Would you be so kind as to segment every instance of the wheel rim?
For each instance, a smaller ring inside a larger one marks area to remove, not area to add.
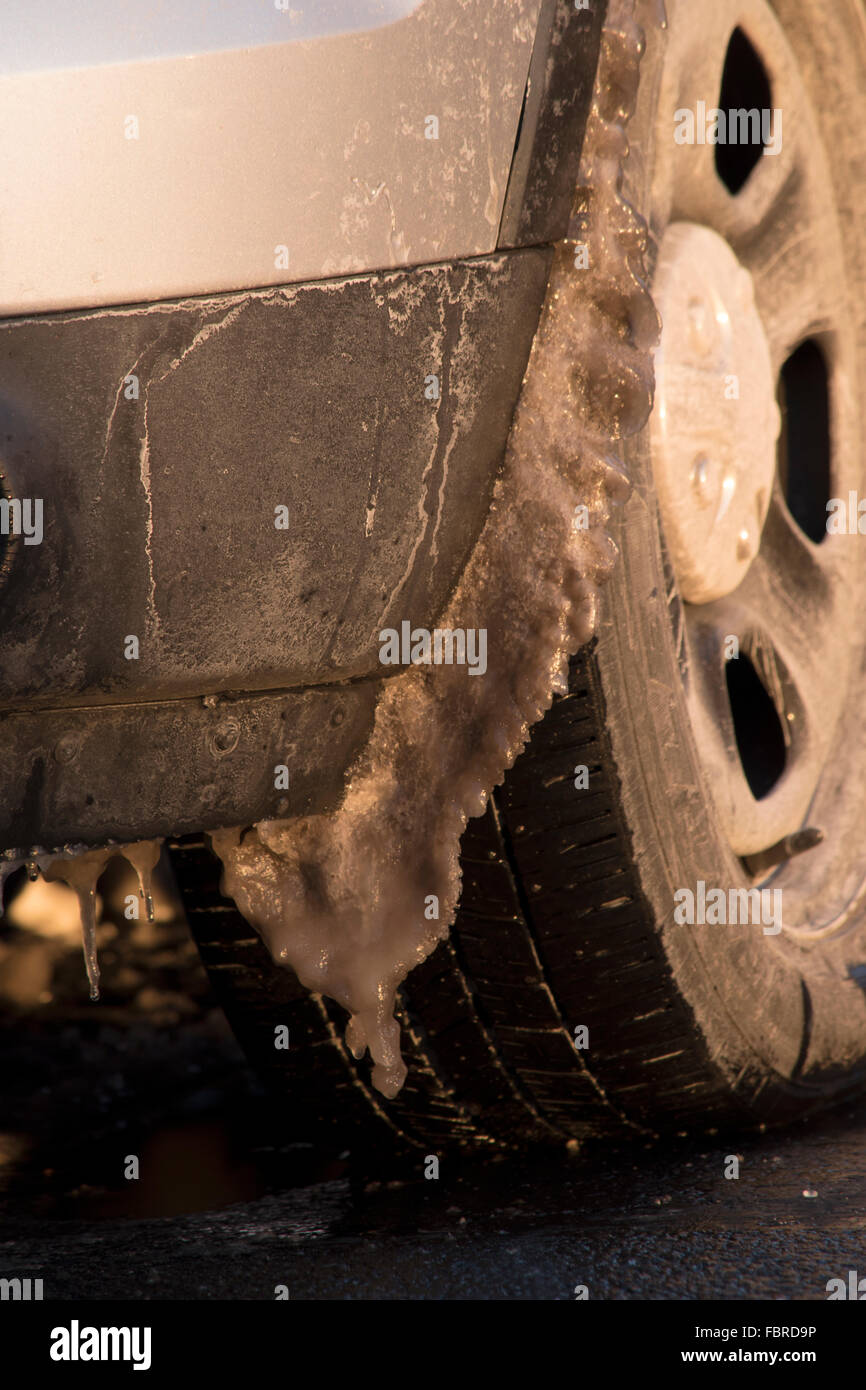
[[[676,635],[695,740],[724,834],[735,854],[752,857],[813,821],[816,794],[845,706],[857,659],[845,615],[858,611],[862,586],[853,536],[825,534],[825,493],[842,499],[862,485],[859,420],[853,384],[857,377],[857,335],[844,290],[847,280],[844,248],[830,168],[803,74],[781,23],[764,0],[725,0],[712,10],[679,2],[672,6],[670,34],[659,94],[653,193],[653,229],[662,241],[658,273],[664,295],[666,252],[673,239],[720,238],[751,281],[773,382],[787,389],[789,413],[810,420],[821,415],[822,390],[826,397],[825,441],[816,427],[810,449],[800,449],[802,429],[782,439],[757,550],[738,582],[707,589],[695,584],[677,537],[676,500],[688,520],[683,458],[673,470],[663,448],[666,362],[687,356],[689,323],[674,321],[662,341],[660,383],[650,437],[663,526],[683,592]],[[729,166],[718,167],[719,145],[674,143],[674,112],[726,106],[725,92],[755,90],[755,59],[774,107],[782,110],[780,152],[755,158],[739,188]],[[746,460],[741,487],[752,514],[760,519],[765,481],[759,457]],[[726,366],[725,375],[749,375],[751,355],[741,350]],[[685,428],[696,444],[679,452],[697,462],[702,454],[700,428]],[[746,315],[750,308],[732,295],[733,312]],[[734,637],[740,649],[736,661],[729,660]],[[766,434],[756,455],[766,454]]]

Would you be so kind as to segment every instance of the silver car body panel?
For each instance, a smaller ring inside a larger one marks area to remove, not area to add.
[[[4,0],[4,44],[0,56],[0,73],[25,72],[180,56],[306,39],[370,29],[400,19],[419,6],[422,0],[313,0],[312,4],[297,0],[200,0],[182,3],[176,8],[162,0],[78,0],[69,8],[38,5],[31,0]]]
[[[4,12],[4,56],[0,71],[0,315],[7,316],[267,286],[485,254],[496,246],[541,0],[424,0],[409,11],[407,0],[349,0],[293,11],[257,4],[203,7],[208,34],[189,53],[190,28],[151,0],[148,9],[164,16],[142,39],[141,6],[136,4],[127,61],[117,61],[120,21],[128,5],[89,1],[76,15],[109,8],[119,16],[104,32],[69,41],[69,66],[58,67],[68,21],[57,28],[32,18],[37,7],[18,0]]]

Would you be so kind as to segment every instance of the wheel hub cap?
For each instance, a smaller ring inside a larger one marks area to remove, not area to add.
[[[780,421],[769,349],[755,302],[751,276],[719,234],[703,226],[681,222],[670,225],[662,240],[653,290],[663,324],[660,348],[656,356],[656,393],[650,431],[655,477],[665,534],[683,599],[702,604],[729,594],[740,584],[757,552],[772,489]]]

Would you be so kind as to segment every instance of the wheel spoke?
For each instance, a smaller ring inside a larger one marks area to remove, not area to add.
[[[795,527],[778,492],[770,506],[762,547],[741,585],[729,596],[704,605],[686,607],[686,624],[693,675],[690,703],[707,758],[715,793],[733,845],[739,854],[754,853],[797,829],[802,823],[839,717],[848,675],[848,647],[844,637],[837,556],[810,544]],[[728,693],[726,659],[733,650],[733,638],[738,644],[737,660],[748,662],[773,704],[784,746],[784,772],[769,792],[758,801],[749,786]]]
[[[764,221],[752,236],[742,238],[735,248],[743,265],[752,274],[756,302],[768,342],[773,369],[778,373],[792,351],[807,338],[831,332],[839,315],[838,290],[842,265],[837,226],[831,208],[819,206],[813,176],[797,170],[775,199]]]

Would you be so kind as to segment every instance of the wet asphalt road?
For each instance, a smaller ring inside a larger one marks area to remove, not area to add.
[[[292,1299],[572,1299],[576,1285],[585,1284],[591,1299],[826,1299],[826,1280],[866,1266],[862,1166],[864,1115],[855,1130],[822,1132],[746,1149],[743,1176],[722,1189],[717,1155],[656,1154],[635,1166],[623,1155],[587,1162],[487,1166],[440,1183],[412,1183],[354,1197],[348,1179],[335,1180],[210,1212],[144,1222],[10,1221],[0,1246],[3,1273],[45,1277],[46,1298],[274,1299],[276,1285],[284,1284]],[[814,1199],[801,1196],[804,1171],[819,1193]]]
[[[278,1284],[294,1299],[573,1299],[576,1285],[585,1285],[590,1299],[825,1299],[827,1280],[866,1266],[866,1105],[786,1134],[757,1135],[726,1143],[718,1136],[495,1160],[442,1157],[439,1179],[424,1179],[422,1158],[377,1176],[375,1168],[358,1169],[350,1156],[325,1163],[308,1148],[270,1145],[266,1115],[231,1041],[216,1030],[200,1054],[200,1069],[216,1071],[213,1049],[223,1053],[222,1081],[214,1075],[164,1113],[152,1103],[144,1125],[132,1134],[110,1114],[81,1113],[78,1134],[48,1138],[8,1173],[0,1233],[0,1275],[44,1278],[46,1298],[273,1299]],[[149,1173],[138,1185],[117,1180],[122,1159],[137,1151]],[[69,1161],[67,1170],[37,1169],[50,1151]],[[730,1154],[739,1154],[739,1179],[725,1179]],[[144,1071],[132,1067],[133,1095]]]

